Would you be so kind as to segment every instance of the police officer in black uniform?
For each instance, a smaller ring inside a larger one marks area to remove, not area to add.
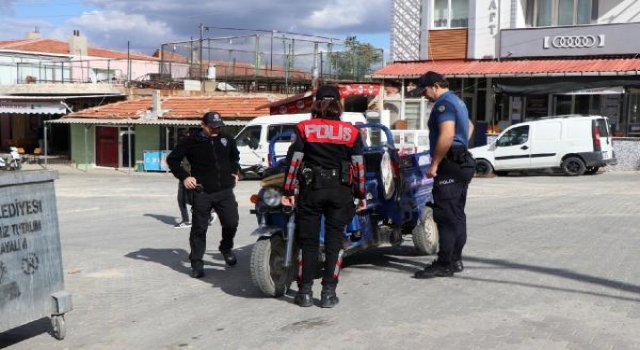
[[[191,277],[196,278],[204,278],[204,267],[203,258],[206,248],[206,234],[212,209],[218,214],[222,228],[222,238],[219,247],[227,266],[234,266],[238,262],[232,250],[233,242],[237,229],[239,220],[238,205],[233,190],[238,180],[239,168],[239,153],[234,138],[221,132],[221,128],[224,124],[221,116],[218,112],[212,111],[204,114],[202,121],[202,130],[184,139],[167,157],[167,163],[174,176],[183,182],[185,188],[192,191],[192,225],[189,238],[191,250],[190,257],[192,270]],[[185,156],[189,162],[191,169],[191,175],[181,166],[181,162]]]
[[[430,144],[431,165],[427,171],[427,177],[434,179],[432,194],[434,199],[433,210],[434,219],[437,225],[439,233],[439,245],[438,258],[423,270],[415,273],[415,278],[423,279],[437,277],[450,277],[455,272],[463,272],[462,251],[467,239],[467,230],[465,209],[468,186],[475,172],[475,161],[468,151],[468,141],[473,131],[473,125],[468,116],[468,111],[464,102],[448,88],[448,83],[443,76],[433,71],[429,71],[419,78],[418,87],[414,93],[420,94],[424,93],[428,99],[434,102],[428,123]]]
[[[319,88],[312,109],[312,119],[300,122],[295,129],[293,142],[288,151],[286,160],[288,167],[285,179],[283,205],[295,205],[294,191],[297,183],[300,184],[297,211],[297,238],[302,254],[302,265],[298,273],[298,292],[293,301],[301,307],[313,306],[312,285],[317,269],[319,250],[319,235],[321,216],[324,215],[324,244],[326,257],[322,281],[321,308],[332,308],[339,302],[336,291],[342,260],[343,235],[345,227],[353,214],[354,196],[359,198],[357,210],[366,208],[364,185],[364,167],[362,153],[362,139],[357,128],[339,119],[342,112],[339,90],[334,86],[324,85]]]

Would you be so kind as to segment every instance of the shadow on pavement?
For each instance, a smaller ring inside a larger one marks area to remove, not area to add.
[[[409,258],[416,257],[420,257],[414,247],[410,246],[402,246],[398,247],[384,247],[374,248],[357,253],[344,259],[344,268],[352,267],[361,268],[372,268],[383,267],[397,270],[400,272],[405,272],[412,273],[424,267],[423,263],[415,261]],[[373,265],[371,266],[360,266],[362,265]]]
[[[507,260],[497,259],[478,258],[478,257],[463,256],[463,261],[497,266],[509,269],[518,269],[555,276],[580,282],[597,285],[613,289],[619,291],[623,291],[640,295],[640,285],[637,285],[623,282],[584,274],[561,268],[545,267],[512,262]],[[607,297],[623,300],[640,301],[640,298],[630,298],[617,295],[609,295],[602,293],[592,292],[561,287],[509,281],[504,281],[492,280],[469,277],[465,276],[466,278],[490,282],[510,284],[517,284],[532,287],[552,290],[556,290]]]
[[[53,339],[53,332],[50,318],[45,317],[12,329],[0,333],[0,349],[16,344],[44,333],[49,333]]]
[[[253,284],[249,267],[252,245],[233,249],[238,259],[238,264],[233,267],[226,267],[221,253],[216,250],[212,253],[210,249],[205,253],[204,260],[204,266],[205,276],[200,280],[207,283],[217,288],[230,295],[245,298],[266,298]],[[180,278],[191,279],[190,275],[191,269],[189,259],[189,253],[183,249],[165,249],[143,248],[137,251],[126,254],[125,257],[138,260],[153,262],[170,268],[182,275]]]
[[[175,216],[152,214],[147,213],[142,216],[153,218],[161,222],[172,226],[179,222],[179,218],[178,220]]]

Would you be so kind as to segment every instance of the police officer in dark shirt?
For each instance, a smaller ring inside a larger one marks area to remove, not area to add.
[[[468,151],[468,141],[473,131],[473,123],[469,120],[467,107],[461,99],[448,89],[449,85],[443,76],[432,70],[420,77],[417,90],[413,94],[425,94],[428,99],[434,102],[428,123],[430,146],[431,164],[426,174],[428,178],[434,178],[434,183],[432,192],[434,201],[433,208],[433,215],[439,231],[439,245],[438,258],[423,270],[415,273],[415,277],[421,279],[437,277],[450,277],[455,272],[463,272],[462,251],[467,239],[467,232],[465,208],[468,186],[475,172],[475,161]]]
[[[312,109],[312,119],[300,122],[294,130],[294,140],[288,151],[286,159],[288,168],[285,179],[283,205],[293,205],[295,201],[294,194],[297,177],[300,185],[297,212],[297,237],[302,253],[302,265],[298,275],[298,291],[294,299],[295,303],[302,307],[313,306],[312,287],[317,268],[319,251],[319,232],[322,214],[324,217],[324,244],[326,257],[322,281],[321,306],[327,308],[333,307],[339,302],[336,292],[341,265],[343,235],[345,227],[353,214],[354,196],[360,199],[357,210],[366,208],[364,185],[364,167],[362,153],[362,139],[359,131],[354,126],[339,119],[342,112],[340,101],[340,94],[337,87],[327,85],[319,87]]]
[[[202,130],[188,137],[178,144],[174,150],[167,156],[167,163],[173,175],[181,181],[186,189],[193,191],[192,208],[192,225],[189,238],[191,250],[190,256],[192,271],[191,276],[195,278],[202,278],[204,274],[204,267],[203,258],[206,248],[206,233],[209,225],[210,213],[213,208],[218,215],[222,228],[222,238],[219,247],[227,266],[234,266],[238,262],[232,250],[233,242],[239,222],[238,205],[233,190],[238,180],[239,169],[239,153],[234,138],[221,132],[221,128],[224,124],[219,113],[213,111],[205,114],[202,119]],[[181,166],[181,162],[185,156],[191,167],[191,175]]]

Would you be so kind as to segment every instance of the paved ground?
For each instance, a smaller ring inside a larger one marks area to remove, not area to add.
[[[88,173],[59,166],[60,178],[56,185],[66,287],[73,295],[75,309],[66,315],[68,328],[66,340],[58,341],[51,336],[48,318],[0,334],[0,346],[16,349],[435,349],[640,349],[640,216],[640,172],[618,172],[579,177],[548,175],[478,178],[472,182],[467,206],[469,229],[464,272],[448,279],[416,280],[410,276],[434,257],[415,256],[410,240],[398,249],[385,248],[352,257],[342,275],[339,287],[340,305],[334,309],[300,308],[292,304],[292,295],[277,299],[263,298],[251,283],[248,262],[254,238],[248,235],[257,224],[249,212],[248,197],[258,189],[258,181],[242,181],[237,190],[242,218],[237,240],[239,267],[226,269],[216,248],[220,233],[219,223],[214,225],[206,257],[206,276],[202,281],[188,278],[188,230],[172,229],[178,214],[176,202],[177,181],[167,174],[124,173],[112,170],[95,170]]]

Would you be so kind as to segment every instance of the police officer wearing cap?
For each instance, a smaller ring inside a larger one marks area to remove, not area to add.
[[[239,221],[238,206],[233,190],[238,180],[239,168],[239,153],[234,138],[221,132],[221,128],[224,124],[221,115],[217,112],[212,111],[204,114],[202,118],[202,130],[184,139],[176,147],[167,157],[167,163],[174,176],[183,182],[185,188],[192,191],[192,224],[189,241],[191,250],[190,257],[192,270],[191,277],[196,278],[204,278],[204,267],[203,258],[206,248],[206,234],[212,209],[217,213],[222,227],[222,238],[219,247],[227,266],[234,266],[238,262],[232,250],[233,244]],[[191,167],[191,175],[181,165],[181,161],[186,157]]]
[[[434,199],[433,210],[434,219],[437,225],[439,233],[439,245],[438,258],[423,270],[415,273],[415,278],[423,279],[437,277],[449,277],[458,272],[463,272],[462,251],[467,239],[467,230],[465,209],[468,186],[475,172],[475,161],[468,151],[468,141],[473,131],[473,125],[468,116],[468,110],[463,101],[449,89],[448,83],[443,76],[432,70],[420,77],[417,88],[413,95],[424,94],[429,100],[434,101],[428,123],[430,146],[431,164],[427,171],[427,177],[434,179],[432,194]]]
[[[323,85],[316,91],[316,100],[312,107],[312,119],[300,122],[294,130],[294,140],[288,151],[286,159],[288,167],[285,179],[283,205],[294,205],[296,184],[300,185],[297,209],[297,239],[301,249],[301,267],[298,272],[298,291],[293,302],[302,307],[313,306],[312,287],[318,263],[321,216],[324,215],[324,233],[325,261],[320,306],[324,308],[334,307],[339,301],[336,291],[342,261],[344,229],[354,212],[354,195],[359,199],[357,210],[363,210],[366,206],[364,186],[364,168],[362,152],[362,139],[357,128],[339,119],[342,112],[339,89],[335,86]]]

